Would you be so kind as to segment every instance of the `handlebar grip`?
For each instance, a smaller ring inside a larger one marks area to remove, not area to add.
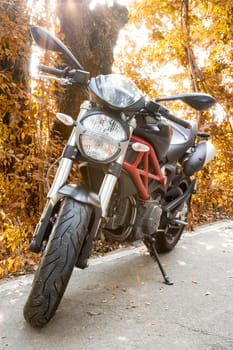
[[[167,111],[164,115],[167,119],[176,123],[188,129],[191,129],[192,128],[192,124],[191,126],[190,122],[183,120],[175,116],[168,112]]]
[[[65,77],[65,76],[67,72],[67,70],[66,69],[62,70],[46,66],[47,65],[40,64],[39,66],[38,64],[38,69],[43,72],[46,73],[47,73],[60,77]]]
[[[62,70],[51,67],[41,64],[39,66],[38,64],[38,69],[43,72],[51,74],[61,78],[66,78],[69,83],[72,84],[76,84],[83,85],[87,86],[89,78],[89,72],[82,70],[72,69],[71,71],[68,66]]]

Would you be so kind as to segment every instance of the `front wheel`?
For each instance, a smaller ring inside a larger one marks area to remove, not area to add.
[[[61,206],[57,219],[42,257],[32,285],[31,291],[24,307],[24,318],[34,327],[43,327],[53,317],[62,298],[83,244],[86,235],[91,213],[91,208],[87,205],[79,203],[70,198],[65,198]]]

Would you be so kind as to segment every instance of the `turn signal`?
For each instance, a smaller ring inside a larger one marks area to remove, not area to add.
[[[148,152],[150,150],[148,146],[138,142],[132,144],[132,149],[137,152]]]

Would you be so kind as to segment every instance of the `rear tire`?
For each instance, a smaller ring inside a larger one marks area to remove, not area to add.
[[[157,249],[159,253],[163,253],[171,251],[175,247],[179,240],[184,230],[186,225],[184,224],[174,224],[166,223],[162,226],[166,226],[157,233],[156,238],[156,242],[155,244]],[[168,220],[164,219],[164,223]],[[163,217],[161,222],[163,223]]]
[[[156,248],[158,252],[163,253],[171,251],[175,247],[179,240],[184,230],[186,225],[181,222],[187,222],[187,217],[190,210],[191,194],[183,204],[181,208],[178,209],[175,215],[174,219],[174,223],[171,223],[167,218],[165,214],[162,215],[161,220],[160,226],[158,232],[156,236]],[[180,194],[184,193],[190,184],[189,178],[185,178],[178,186]],[[175,220],[179,221],[176,224]]]
[[[62,204],[55,224],[42,257],[32,285],[31,291],[24,307],[24,318],[34,327],[44,327],[54,315],[61,300],[66,288],[76,262],[86,235],[91,212],[90,206],[79,203],[70,198],[65,198]]]

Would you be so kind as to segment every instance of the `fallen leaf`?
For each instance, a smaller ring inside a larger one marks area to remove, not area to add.
[[[90,316],[97,316],[102,314],[102,312],[97,312],[87,311],[87,314]]]
[[[206,296],[212,294],[209,292],[205,292],[204,296],[205,295]]]
[[[134,304],[131,304],[127,306],[126,309],[134,309],[138,307]]]
[[[111,285],[106,285],[104,288],[109,291],[113,291],[117,288],[119,287],[115,284],[109,284]]]
[[[154,325],[155,325],[155,321],[148,321],[145,323],[145,327],[150,327]]]
[[[141,283],[141,278],[138,274],[137,276],[136,274],[135,279],[137,283]]]

